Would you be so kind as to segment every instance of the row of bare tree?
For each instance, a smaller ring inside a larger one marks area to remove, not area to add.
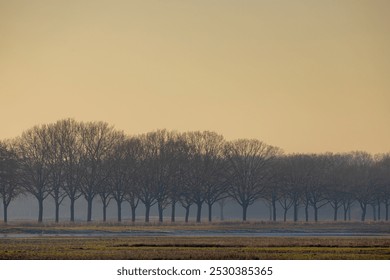
[[[334,209],[334,220],[338,219],[338,210],[343,208],[345,221],[352,203],[358,203],[362,211],[362,221],[366,218],[367,207],[372,205],[376,218],[380,219],[381,208],[384,204],[387,221],[390,202],[390,158],[389,154],[374,157],[364,151],[345,154],[306,154],[284,155],[280,149],[257,140],[247,140],[225,141],[222,136],[214,132],[189,132],[183,133],[161,130],[131,137],[103,122],[77,122],[71,118],[51,124],[36,126],[26,131],[18,138],[0,142],[0,191],[4,212],[4,222],[7,222],[7,209],[12,200],[22,193],[34,196],[39,204],[38,223],[43,221],[43,201],[51,195],[55,203],[55,221],[59,222],[59,209],[65,198],[70,200],[70,220],[75,221],[75,201],[83,196],[87,203],[87,221],[91,221],[93,200],[99,196],[103,206],[103,220],[106,221],[106,209],[113,199],[117,205],[118,221],[122,220],[122,204],[126,201],[131,205],[132,221],[136,219],[136,210],[140,202],[145,206],[145,222],[149,222],[150,208],[157,205],[159,220],[163,222],[163,211],[170,205],[172,210],[171,221],[175,221],[175,207],[180,204],[186,210],[185,221],[189,220],[189,210],[192,205],[197,207],[196,221],[201,222],[202,207],[207,204],[210,222],[214,203],[230,197],[242,207],[242,219],[247,220],[247,208],[260,199],[267,201],[273,211],[272,219],[276,221],[276,210],[278,205],[284,210],[284,221],[290,208],[294,210],[294,221],[298,221],[298,209],[304,207],[307,221],[309,208],[314,210],[315,221],[318,221],[318,210],[328,204]]]

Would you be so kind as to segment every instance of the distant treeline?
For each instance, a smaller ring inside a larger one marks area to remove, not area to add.
[[[390,200],[390,154],[371,155],[365,152],[355,152],[339,154],[284,154],[281,149],[255,139],[245,139],[226,141],[222,135],[210,131],[180,133],[172,131],[160,130],[136,136],[129,136],[104,122],[78,122],[72,119],[65,119],[55,123],[36,126],[24,132],[20,137],[0,142],[0,191],[4,212],[4,222],[7,222],[7,209],[11,202],[22,193],[36,198],[39,206],[38,222],[43,222],[43,201],[51,195],[55,203],[55,220],[59,222],[59,208],[66,197],[70,202],[70,220],[75,221],[75,202],[82,196],[87,202],[87,220],[91,221],[93,200],[99,196],[103,206],[103,220],[106,221],[106,210],[111,200],[117,203],[118,222],[122,220],[122,204],[126,201],[131,205],[132,221],[135,221],[137,205],[141,202],[145,207],[145,222],[149,222],[150,208],[157,205],[159,220],[163,222],[163,210],[171,207],[171,220],[175,222],[175,207],[180,204],[185,210],[185,221],[188,222],[190,206],[197,207],[196,221],[201,222],[202,206],[208,205],[209,222],[212,216],[212,206],[230,197],[242,207],[242,219],[246,221],[248,208],[258,200],[265,200],[272,210],[272,219],[276,220],[276,209],[283,209],[285,222],[289,210],[293,211],[293,220],[298,221],[298,209],[303,207],[306,221],[309,217],[309,209],[314,212],[314,220],[318,222],[318,211],[327,204],[334,209],[331,219],[337,220],[340,211],[345,221],[353,203],[361,207],[361,221],[365,220],[368,207],[372,207],[374,219],[383,220],[381,207],[385,207],[385,219],[388,220]]]

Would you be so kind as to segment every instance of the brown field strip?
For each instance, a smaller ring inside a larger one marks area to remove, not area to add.
[[[139,259],[276,259],[390,259],[390,237],[294,237],[290,238],[272,237],[244,237],[240,238],[230,237],[129,237],[112,238],[104,237],[99,238],[55,237],[37,238],[4,238],[0,240],[0,259]]]

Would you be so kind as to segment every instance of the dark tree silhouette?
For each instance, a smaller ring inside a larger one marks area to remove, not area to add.
[[[355,152],[351,154],[352,158],[351,167],[353,168],[352,179],[352,183],[354,187],[354,192],[356,201],[358,202],[361,208],[362,212],[361,217],[361,221],[365,221],[366,217],[367,210],[367,206],[373,201],[372,169],[373,165],[373,159],[371,155],[365,152]]]
[[[187,160],[188,158],[189,148],[185,139],[181,134],[176,134],[175,137],[174,142],[171,142],[171,152],[174,158],[170,167],[171,168],[168,185],[170,185],[169,192],[169,196],[171,208],[171,222],[176,222],[176,205],[180,202],[183,195],[184,188],[186,175],[190,167]],[[188,223],[188,216],[187,221]]]
[[[109,160],[112,167],[112,171],[108,183],[110,187],[110,192],[117,205],[117,218],[120,223],[122,220],[122,203],[127,200],[130,204],[133,211],[132,220],[135,221],[135,209],[138,205],[136,184],[137,186],[136,173],[138,170],[139,153],[140,141],[136,138],[128,138],[118,142]]]
[[[262,197],[268,205],[270,209],[270,220],[276,221],[277,215],[277,201],[281,205],[284,210],[284,220],[286,220],[287,211],[292,205],[292,201],[289,196],[286,189],[287,187],[285,184],[285,161],[284,157],[280,156],[274,160],[271,173],[270,179],[263,193]]]
[[[378,177],[379,185],[379,192],[385,207],[385,220],[388,221],[389,219],[390,197],[390,154],[388,153],[389,154],[380,155],[377,160],[378,162],[378,172],[376,173]]]
[[[228,179],[229,185],[229,191],[231,196],[242,208],[242,218],[245,222],[247,218],[247,211],[248,207],[261,197],[266,186],[269,182],[271,174],[270,171],[270,167],[272,162],[281,151],[277,148],[266,144],[258,140],[250,140],[242,139],[227,143],[225,150],[225,156],[229,164],[229,175]]]
[[[332,161],[329,170],[326,174],[326,196],[328,200],[330,205],[333,209],[334,212],[333,216],[333,220],[336,221],[338,220],[338,211],[344,204],[348,205],[348,192],[347,192],[349,185],[346,179],[348,172],[348,163],[350,159],[349,155],[345,154],[336,154],[329,159]],[[346,218],[346,212],[345,214],[345,220]]]
[[[95,196],[99,194],[102,198],[102,194],[106,192],[105,187],[107,186],[110,169],[104,161],[109,158],[118,140],[124,137],[122,132],[115,131],[113,127],[103,122],[90,122],[88,123],[82,123],[80,131],[82,144],[81,164],[82,168],[82,175],[81,179],[80,190],[87,202],[87,221],[92,221],[92,203]],[[108,201],[103,201],[103,216],[105,216],[105,211]]]
[[[22,191],[19,185],[18,178],[19,180],[19,162],[16,153],[10,143],[0,141],[0,196],[2,200],[3,206],[3,219],[4,223],[8,223],[8,208],[12,200],[14,200]]]
[[[60,206],[67,195],[63,187],[65,179],[65,151],[61,142],[64,139],[61,139],[61,122],[56,123],[48,125],[48,141],[49,153],[48,162],[51,167],[50,180],[50,195],[53,197],[55,205],[55,222],[58,223],[59,221],[59,214]]]
[[[323,155],[311,155],[312,169],[311,175],[309,178],[309,182],[307,190],[309,197],[309,204],[313,207],[314,213],[314,221],[318,223],[318,215],[319,209],[328,204],[329,202],[327,197],[326,182],[326,176],[330,169],[331,163],[330,159],[332,155],[327,154]]]
[[[208,205],[208,218],[211,222],[213,204],[227,195],[226,186],[226,182],[223,177],[224,167],[223,152],[224,144],[224,140],[222,136],[213,132],[206,131],[202,132],[189,132],[184,134],[189,149],[188,158],[190,168],[187,171],[185,184],[189,187],[186,188],[187,194],[192,197],[186,199],[186,201],[197,205],[197,209],[196,222],[201,222],[202,205],[205,201]],[[190,207],[187,202],[187,207]]]
[[[82,176],[82,153],[81,124],[72,119],[64,119],[55,123],[55,128],[57,143],[61,152],[62,164],[62,189],[66,194],[70,201],[70,221],[75,222],[75,201],[82,195],[79,188]]]
[[[385,220],[389,220],[390,196],[390,154],[381,154],[374,157],[366,152],[356,152],[341,154],[302,154],[282,155],[281,151],[258,140],[243,139],[225,143],[222,135],[210,131],[180,133],[160,130],[133,137],[127,137],[104,122],[77,122],[71,119],[64,119],[51,124],[35,126],[25,132],[19,137],[8,142],[0,141],[0,195],[4,209],[4,221],[7,222],[7,209],[11,201],[21,193],[35,197],[39,203],[38,221],[43,222],[43,203],[48,196],[53,197],[56,210],[55,221],[59,221],[61,204],[67,196],[70,201],[70,221],[75,220],[74,203],[82,195],[87,201],[87,221],[92,220],[92,201],[99,195],[103,205],[103,220],[106,221],[106,210],[112,198],[116,201],[118,212],[118,221],[122,221],[122,205],[124,201],[129,201],[132,213],[132,222],[136,219],[135,211],[140,201],[145,205],[145,221],[149,222],[150,208],[157,204],[160,223],[163,221],[163,212],[170,204],[172,208],[171,221],[175,222],[176,206],[180,203],[185,210],[185,222],[189,220],[190,208],[194,203],[197,207],[196,221],[201,222],[203,204],[208,205],[208,221],[212,220],[213,205],[218,201],[223,206],[226,199],[232,199],[242,207],[242,218],[246,221],[248,207],[261,198],[270,207],[270,219],[276,221],[277,203],[283,210],[283,220],[286,221],[289,209],[294,208],[294,221],[298,221],[298,209],[304,206],[306,221],[309,221],[309,208],[314,210],[314,220],[318,221],[318,211],[327,204],[333,209],[332,219],[337,221],[340,209],[344,210],[344,220],[351,219],[351,209],[354,203],[360,205],[362,222],[367,218],[367,210],[372,208],[373,220],[381,220],[385,211]]]
[[[141,188],[139,197],[146,207],[145,222],[149,222],[149,218],[150,208],[157,203],[158,208],[159,220],[161,223],[163,220],[163,212],[170,202],[169,200],[170,190],[170,182],[173,172],[172,167],[175,161],[174,152],[175,133],[171,133],[165,130],[159,130],[141,136],[141,141],[143,148],[144,157],[141,161],[140,179]]]
[[[49,134],[47,125],[43,125],[39,126],[36,126],[24,132],[21,137],[17,139],[17,149],[21,164],[20,183],[24,190],[32,195],[37,199],[39,208],[38,215],[38,221],[39,223],[43,221],[43,201],[50,195],[51,187],[50,183],[51,177],[52,167],[50,164],[50,145]]]

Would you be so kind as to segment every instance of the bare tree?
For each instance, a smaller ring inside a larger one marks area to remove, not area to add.
[[[65,175],[65,151],[61,142],[61,137],[62,135],[60,130],[62,127],[60,121],[55,124],[49,124],[47,128],[48,130],[48,146],[49,150],[48,162],[51,167],[50,180],[50,195],[53,197],[55,205],[55,222],[58,223],[59,221],[59,214],[60,206],[67,195],[63,187],[64,183]]]
[[[18,155],[20,159],[21,165],[20,183],[24,190],[32,195],[37,199],[39,208],[38,217],[38,222],[43,222],[43,202],[50,194],[51,189],[50,184],[52,168],[49,158],[50,158],[49,134],[47,125],[42,125],[40,126],[36,126],[24,132],[21,137],[17,139],[17,145]]]
[[[114,148],[117,142],[124,135],[120,132],[117,132],[113,127],[103,122],[91,122],[87,123],[82,123],[81,126],[80,132],[82,144],[82,153],[81,157],[82,169],[82,174],[80,190],[87,202],[87,221],[92,221],[92,203],[95,196],[99,194],[102,198],[103,187],[108,185],[107,184],[110,168],[107,168],[105,160],[108,159]],[[103,204],[103,216],[105,216],[105,209],[108,204]]]
[[[118,143],[114,148],[114,150],[111,156],[108,160],[113,167],[112,173],[109,177],[107,183],[110,189],[110,192],[117,205],[117,218],[118,222],[122,222],[122,204],[125,199],[126,189],[128,178],[127,165],[126,167],[127,162],[126,161],[127,157],[126,148],[126,141],[121,142],[123,143]]]
[[[177,145],[176,144],[178,136],[176,133],[172,132],[171,133],[164,130],[160,131],[157,131],[155,137],[153,137],[155,142],[153,146],[157,147],[157,151],[156,156],[152,159],[154,162],[153,174],[155,175],[156,193],[156,198],[158,210],[159,218],[159,222],[163,222],[163,212],[166,208],[166,207],[172,203],[172,193],[174,190],[174,176],[176,175],[177,167],[177,156],[176,149]]]
[[[381,174],[383,190],[383,197],[385,205],[385,218],[387,222],[389,219],[390,198],[390,154],[385,154],[381,160],[381,170],[382,170]]]
[[[108,138],[108,145],[106,148],[106,154],[103,159],[102,166],[103,174],[101,182],[97,186],[98,194],[102,203],[103,217],[103,222],[106,222],[107,218],[107,209],[110,202],[114,197],[111,181],[113,177],[119,175],[117,172],[117,166],[114,161],[110,160],[114,157],[113,155],[116,151],[117,147],[121,146],[125,141],[125,135],[121,132],[115,131],[107,136]],[[118,192],[116,192],[116,198],[120,198],[118,196]]]
[[[151,207],[157,205],[160,223],[163,221],[163,213],[168,206],[172,206],[171,221],[175,222],[176,206],[179,202],[186,211],[185,222],[189,220],[190,208],[194,203],[197,207],[196,221],[201,222],[203,204],[208,205],[208,221],[212,220],[213,205],[218,201],[223,206],[228,195],[242,207],[242,219],[247,220],[247,208],[257,200],[264,199],[270,208],[270,220],[276,220],[277,202],[283,208],[285,222],[289,209],[294,208],[294,221],[298,221],[298,209],[304,206],[306,221],[309,221],[309,210],[313,209],[316,222],[321,208],[328,204],[333,208],[333,219],[337,221],[340,209],[344,209],[344,221],[350,216],[353,203],[358,203],[361,209],[361,220],[366,220],[368,206],[372,211],[374,220],[381,220],[384,206],[387,220],[389,216],[390,200],[390,154],[380,154],[375,157],[365,152],[356,152],[345,154],[297,154],[281,156],[281,151],[258,140],[243,139],[225,143],[223,136],[211,131],[180,133],[160,130],[129,138],[106,123],[100,122],[79,123],[71,119],[65,119],[52,124],[35,126],[11,142],[0,142],[0,195],[4,208],[4,221],[7,222],[7,208],[11,201],[22,192],[35,197],[39,203],[38,221],[42,223],[44,200],[49,196],[53,197],[56,210],[55,219],[57,223],[60,218],[60,206],[67,196],[70,201],[71,222],[75,220],[74,205],[79,196],[84,196],[88,204],[87,221],[92,220],[92,201],[99,195],[103,205],[103,220],[106,220],[106,210],[112,198],[116,201],[118,212],[118,221],[122,221],[122,202],[129,201],[132,212],[132,221],[135,221],[135,212],[140,200],[145,206],[145,221],[149,221]]]
[[[288,184],[288,189],[289,195],[293,201],[294,215],[294,221],[296,222],[298,219],[298,208],[300,204],[303,204],[305,211],[305,217],[306,223],[309,219],[309,208],[312,204],[312,196],[318,188],[319,192],[321,190],[318,186],[318,175],[315,171],[315,155],[311,154],[294,154],[287,157],[285,162],[286,164],[285,184]]]
[[[157,203],[156,196],[156,192],[155,188],[156,188],[155,182],[149,175],[148,170],[150,162],[144,155],[140,162],[140,168],[138,173],[137,180],[139,185],[137,198],[144,204],[145,208],[145,221],[147,224],[150,220],[150,213],[151,207]]]
[[[326,184],[326,179],[330,169],[331,165],[331,154],[323,154],[321,155],[312,155],[311,158],[312,165],[311,176],[307,179],[309,179],[308,189],[307,189],[309,197],[309,204],[313,207],[314,211],[314,221],[318,223],[318,215],[319,209],[328,204],[329,202],[327,195]]]
[[[192,189],[190,185],[186,183],[182,183],[180,186],[179,193],[180,194],[179,201],[181,205],[185,210],[185,222],[188,223],[189,221],[190,208],[194,203],[192,195]]]
[[[107,176],[98,186],[97,184],[97,192],[100,198],[100,200],[102,204],[102,216],[103,222],[107,222],[107,209],[109,204],[113,197],[111,192],[109,180],[110,176],[109,174],[104,175]],[[110,164],[106,159],[103,164],[104,168],[103,166],[104,173],[110,173],[109,169],[112,167],[108,164]]]
[[[140,178],[141,188],[139,197],[145,206],[146,210],[145,217],[145,222],[149,222],[149,218],[150,208],[157,203],[158,208],[159,220],[161,223],[163,220],[163,211],[169,204],[170,187],[169,183],[172,170],[172,166],[175,159],[172,152],[172,148],[174,140],[174,133],[171,133],[165,130],[158,130],[141,136],[141,142],[143,146],[144,156],[141,162]]]
[[[197,208],[196,215],[196,222],[199,223],[201,222],[202,207],[205,199],[204,182],[202,163],[202,156],[195,153],[188,159],[191,166],[187,173],[186,180],[186,185],[184,193],[185,199],[181,201],[184,208],[183,202],[185,202],[189,212],[189,207],[193,204],[195,204]]]
[[[375,196],[374,200],[375,200],[378,206],[378,220],[382,219],[381,218],[381,211],[380,204],[383,203],[385,207],[385,220],[388,221],[389,219],[390,197],[390,153],[386,154],[380,154],[375,157],[375,175],[374,173],[375,181]]]
[[[128,203],[129,201],[131,212],[131,221],[134,223],[136,220],[136,208],[138,207],[139,203],[140,200],[138,195],[137,192],[136,186],[131,186],[131,190],[126,192],[125,197],[125,199]]]
[[[278,199],[279,203],[283,210],[283,221],[286,222],[287,220],[287,215],[288,211],[294,204],[294,200],[291,198],[289,190],[287,186],[285,186],[278,190],[280,190],[280,195]],[[274,220],[275,222],[275,218],[274,216]],[[287,189],[284,189],[285,188]]]
[[[279,156],[274,160],[273,165],[271,169],[271,174],[270,179],[263,193],[262,197],[266,202],[269,207],[270,211],[270,221],[276,221],[277,213],[277,201],[283,207],[285,214],[285,220],[288,209],[292,207],[292,201],[290,198],[286,189],[287,185],[285,183],[286,172],[285,163],[285,157]],[[287,207],[290,203],[291,201],[291,206]]]
[[[299,207],[304,201],[307,179],[309,175],[309,167],[305,155],[300,154],[297,154],[286,157],[286,172],[285,176],[287,187],[288,194],[293,202],[294,216],[294,222],[298,222],[298,213]],[[306,205],[305,210],[306,222],[308,219],[308,211]]]
[[[329,170],[326,174],[326,196],[328,200],[330,205],[333,209],[334,213],[333,216],[333,220],[336,221],[338,220],[338,212],[340,208],[345,205],[347,209],[350,205],[348,205],[348,189],[349,185],[348,180],[348,163],[350,160],[349,154],[336,154],[331,156],[330,160],[332,161]],[[346,211],[344,216],[346,220]]]
[[[176,218],[176,204],[181,201],[185,187],[185,181],[186,175],[190,167],[188,164],[188,158],[189,148],[185,139],[182,134],[176,134],[173,142],[171,142],[171,152],[174,158],[170,167],[169,181],[168,184],[170,185],[169,190],[169,196],[171,208],[171,222],[175,222]],[[188,215],[186,220],[188,223]]]
[[[231,197],[242,207],[242,218],[245,222],[247,218],[247,211],[248,207],[261,197],[270,177],[270,167],[272,162],[281,151],[277,148],[266,144],[258,140],[250,140],[242,139],[227,143],[225,150],[225,156],[229,164],[229,176],[228,180],[230,188],[229,189]]]
[[[361,221],[365,221],[366,217],[367,210],[367,206],[373,201],[372,169],[373,163],[373,159],[371,155],[365,152],[358,151],[351,153],[352,159],[351,166],[353,170],[351,181],[354,188],[353,190],[355,197],[361,208],[362,212],[361,217]]]
[[[58,174],[62,183],[61,187],[70,201],[70,221],[74,223],[75,217],[75,201],[82,195],[79,188],[81,181],[83,171],[82,168],[82,153],[81,124],[72,119],[66,119],[55,122],[56,144],[61,152],[61,161],[60,163],[62,172]]]
[[[138,191],[137,198],[144,204],[145,208],[145,221],[147,224],[150,220],[150,213],[151,207],[157,203],[157,186],[156,179],[158,179],[158,172],[155,167],[158,150],[158,148],[153,146],[154,141],[150,141],[156,134],[144,134],[139,136],[141,147],[140,146],[141,151],[139,161],[139,168],[137,173]]]
[[[225,142],[222,135],[212,132],[204,131],[200,139],[201,143],[199,151],[201,154],[204,176],[203,188],[204,192],[204,201],[208,207],[208,221],[212,222],[212,208],[215,203],[224,198],[228,197],[227,179],[225,179],[227,170],[227,163],[223,155]],[[200,213],[198,213],[198,218],[200,218]]]
[[[208,221],[211,222],[212,220],[212,208],[214,204],[222,199],[226,199],[229,195],[228,190],[228,183],[226,179],[225,173],[227,169],[227,162],[221,157],[223,156],[218,156],[218,158],[214,160],[213,165],[213,173],[209,174],[210,176],[205,184],[206,186],[205,198],[205,202],[208,207]],[[222,153],[222,148],[221,151]]]
[[[22,191],[19,185],[18,179],[19,177],[19,162],[16,153],[10,144],[5,142],[0,141],[0,196],[2,200],[3,206],[3,219],[4,223],[8,223],[8,208],[12,200],[14,200]]]
[[[122,141],[119,141],[115,147],[111,157],[109,160],[113,168],[109,180],[110,192],[117,205],[117,216],[118,222],[122,222],[122,204],[125,200],[129,201],[134,214],[132,221],[135,221],[135,209],[138,205],[136,186],[137,183],[136,178],[136,174],[138,166],[140,140],[134,137],[132,138],[128,137]]]
[[[126,156],[125,160],[126,168],[126,177],[125,196],[125,200],[130,203],[131,213],[131,219],[134,223],[136,219],[136,209],[138,206],[140,200],[139,197],[141,182],[140,169],[140,165],[142,157],[143,149],[142,143],[138,137],[132,137],[126,141]]]
[[[196,222],[201,222],[201,216],[203,203],[206,202],[208,206],[208,218],[210,222],[212,218],[212,208],[213,204],[227,195],[226,186],[226,182],[223,177],[224,167],[223,153],[224,141],[223,136],[213,132],[206,131],[202,132],[197,131],[185,133],[183,136],[186,140],[189,149],[188,156],[188,160],[190,168],[187,170],[186,175],[187,195],[192,197],[185,199],[189,202],[196,204],[197,208]]]

